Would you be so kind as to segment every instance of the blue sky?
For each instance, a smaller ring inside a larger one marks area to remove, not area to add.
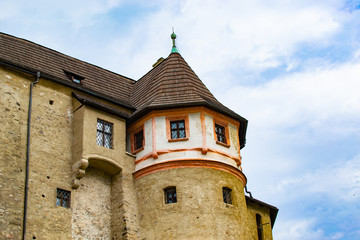
[[[147,72],[159,57],[167,57],[171,49],[170,29],[175,28],[178,49],[181,54],[210,90],[221,102],[249,120],[246,147],[242,150],[244,172],[248,179],[248,188],[256,198],[277,206],[280,210],[274,229],[274,238],[280,240],[360,239],[360,32],[360,1],[320,0],[261,0],[247,1],[243,0],[203,1],[192,0],[172,1],[159,0],[135,1],[120,0],[54,1],[35,0],[31,1],[1,0],[0,31],[26,39],[137,80]]]

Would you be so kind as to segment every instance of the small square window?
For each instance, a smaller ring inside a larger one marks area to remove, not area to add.
[[[225,127],[219,124],[215,123],[215,130],[217,142],[218,140],[219,142],[227,144],[226,134],[225,131]]]
[[[112,140],[113,128],[113,124],[100,119],[98,119],[97,122],[97,144],[101,146],[103,146],[107,148],[112,148]]]
[[[176,187],[169,187],[164,189],[165,200],[165,204],[175,203],[177,202],[177,198]]]
[[[224,203],[231,204],[232,204],[232,198],[231,194],[232,190],[230,188],[224,187],[223,188],[223,199]]]
[[[71,196],[71,192],[69,191],[58,188],[57,187],[57,192],[56,205],[59,206],[67,208],[70,208]]]
[[[184,120],[180,120],[178,121],[170,121],[171,135],[171,139],[173,139],[186,138],[185,123],[185,121]]]
[[[135,133],[134,136],[134,149],[135,151],[141,149],[143,147],[143,143],[144,139],[143,129],[141,129],[141,130]]]
[[[190,136],[189,123],[189,116],[187,115],[173,115],[171,116],[167,116],[166,119],[166,135],[169,142],[186,141],[188,140]]]

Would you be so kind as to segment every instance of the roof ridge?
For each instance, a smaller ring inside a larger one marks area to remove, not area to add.
[[[78,61],[92,66],[108,72],[124,78],[134,83],[137,81],[131,78],[120,74],[115,72],[96,65],[92,63],[87,62],[71,56],[60,52],[58,51],[45,46],[26,39],[15,36],[2,32],[0,32],[0,38],[2,35],[4,36],[18,40],[22,41],[26,44],[37,46],[44,49],[45,50],[49,52],[47,53],[52,53],[58,55],[59,55],[67,59],[72,60]]]
[[[131,103],[138,109],[145,108],[152,105],[146,101],[152,99],[152,103],[160,104],[162,101],[165,106],[171,99],[174,101],[186,103],[204,101],[208,101],[213,102],[219,106],[219,102],[204,84],[198,76],[181,55],[177,52],[173,52],[158,65],[153,68],[136,82],[133,87],[133,93],[131,97]]]

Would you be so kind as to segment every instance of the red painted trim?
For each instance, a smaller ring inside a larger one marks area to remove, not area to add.
[[[200,148],[193,148],[175,149],[169,149],[157,150],[156,152],[158,156],[165,154],[174,152],[193,151],[199,151],[203,152],[203,147],[198,147]],[[229,158],[233,160],[237,163],[237,166],[240,166],[240,159],[237,157],[232,156],[224,152],[216,150],[211,148],[207,148],[207,152],[211,152],[219,154]],[[146,160],[153,157],[154,152],[149,153],[144,156],[136,160],[135,159],[135,164],[137,164]]]
[[[152,153],[152,157],[157,160],[158,156],[156,149],[156,122],[155,118],[152,118],[152,151],[153,149]]]
[[[161,171],[172,169],[197,167],[202,168],[208,168],[220,170],[229,173],[238,178],[242,181],[242,182],[245,187],[247,181],[246,176],[238,169],[230,165],[220,162],[211,160],[201,159],[178,159],[176,160],[172,160],[164,162],[157,163],[141,169],[133,173],[134,179],[138,179],[147,175]]]
[[[208,148],[206,144],[206,131],[205,116],[202,112],[200,115],[201,124],[202,134],[202,154],[204,154],[204,155],[208,152]]]

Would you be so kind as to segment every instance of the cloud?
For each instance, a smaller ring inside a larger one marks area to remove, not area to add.
[[[308,173],[303,176],[286,179],[269,187],[270,192],[264,194],[269,197],[278,199],[278,208],[280,204],[280,210],[274,233],[276,239],[309,239],[314,240],[319,239],[356,239],[360,236],[360,232],[357,231],[360,219],[357,214],[360,210],[360,205],[358,203],[360,199],[360,154],[352,159],[343,162],[339,161],[335,164],[325,165],[318,169]],[[345,222],[348,224],[341,224]]]
[[[64,27],[60,24],[68,24],[75,29],[76,29],[93,24],[98,16],[106,13],[112,9],[120,5],[121,1],[119,0],[108,0],[104,1],[96,0],[87,0],[73,1],[67,0],[51,2],[41,0],[29,2],[27,1],[16,1],[18,2],[4,0],[0,4],[1,8],[6,10],[4,15],[0,19],[0,20],[4,20],[8,19],[15,20],[19,23],[25,25],[33,24],[33,28],[39,27],[35,25],[44,25],[42,26],[57,25],[57,29]],[[46,19],[45,22],[41,20]]]
[[[274,239],[281,240],[286,240],[290,239],[295,240],[304,240],[308,239],[315,240],[324,240],[323,236],[324,232],[319,229],[314,229],[314,224],[315,220],[313,219],[293,219],[295,220],[288,221],[284,223],[280,226],[277,226],[277,228],[281,228],[281,231],[274,236]]]
[[[292,202],[289,198],[293,200],[310,197],[315,198],[321,198],[324,200],[332,202],[336,204],[347,202],[355,202],[360,200],[360,154],[349,160],[344,159],[334,162],[336,163],[326,164],[323,163],[321,168],[317,168],[315,171],[307,170],[310,171],[299,177],[288,178],[274,184],[269,190],[271,189],[272,193],[267,193],[275,195],[285,191],[289,197],[280,201]],[[298,192],[298,189],[302,189],[301,193]]]
[[[104,1],[95,0],[85,1],[63,1],[50,4],[39,0],[31,3],[31,7],[27,1],[14,3],[7,1],[0,3],[4,9],[13,8],[11,15],[17,26],[23,25],[23,29],[10,26],[4,28],[16,35],[22,32],[21,36],[80,58],[136,79],[140,77],[150,69],[152,63],[162,56],[166,57],[171,50],[170,31],[173,26],[178,36],[177,45],[181,53],[201,78],[211,89],[215,89],[219,79],[227,86],[234,81],[249,81],[265,70],[277,68],[294,69],[302,62],[292,57],[305,44],[316,46],[329,45],[336,34],[342,31],[343,24],[354,19],[349,19],[350,13],[341,10],[342,1],[338,0],[326,1],[303,1],[293,2],[273,0],[269,1],[208,1],[206,5],[199,1],[147,1],[145,4],[141,1],[112,0]],[[35,12],[27,11],[36,4]],[[224,72],[231,73],[224,77]],[[106,13],[112,13],[110,18]],[[103,31],[102,35],[97,33]]]
[[[246,146],[242,151],[244,171],[249,181],[249,190],[258,198],[280,208],[275,228],[275,239],[355,239],[359,238],[358,226],[346,228],[341,222],[351,222],[351,218],[360,221],[353,212],[359,212],[359,205],[354,202],[359,200],[360,112],[359,82],[360,70],[360,14],[358,1],[327,0],[282,1],[278,0],[262,1],[211,0],[206,2],[196,0],[166,1],[159,0],[147,1],[110,0],[70,1],[49,2],[41,0],[27,1],[11,1],[5,0],[0,2],[0,8],[3,12],[0,17],[1,31],[28,39],[59,51],[132,78],[137,79],[151,69],[151,65],[160,57],[167,57],[171,48],[170,34],[173,26],[177,35],[177,46],[181,54],[215,96],[226,105],[249,120]]]
[[[316,227],[316,221],[313,217],[308,219],[295,219],[281,223],[281,225],[276,227],[281,229],[281,231],[276,231],[279,232],[274,235],[274,239],[281,240],[289,240],[287,239],[296,240],[333,240],[344,239],[345,233],[341,232],[337,232],[331,233],[327,235],[323,230]]]
[[[267,82],[261,85],[247,87],[239,86],[235,86],[227,91],[221,98],[226,105],[249,118],[256,128],[280,129],[284,129],[301,125],[317,130],[325,130],[336,135],[343,134],[356,133],[360,134],[360,124],[359,126],[360,113],[358,110],[360,106],[360,95],[356,93],[360,85],[358,78],[360,74],[360,61],[345,63],[341,65],[316,68],[311,68],[304,72],[290,74],[284,77]],[[242,100],[246,98],[246,102]]]

